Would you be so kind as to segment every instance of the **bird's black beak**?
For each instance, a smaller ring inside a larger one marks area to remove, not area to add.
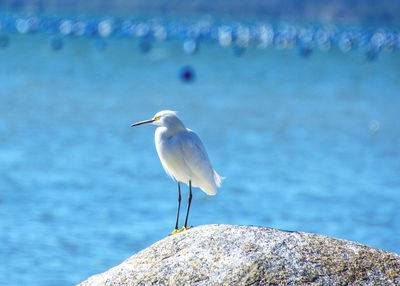
[[[149,120],[147,120],[132,124],[131,123],[131,127],[137,126],[145,124],[153,123],[155,120],[153,119]]]

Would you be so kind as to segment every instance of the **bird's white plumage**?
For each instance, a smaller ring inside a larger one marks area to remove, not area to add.
[[[156,131],[155,141],[158,154],[161,162],[166,172],[172,177],[178,181],[188,183],[191,179],[192,186],[201,188],[205,192],[210,195],[215,195],[220,184],[216,178],[220,177],[215,172],[211,165],[209,158],[201,141],[197,135],[189,129],[183,130],[168,138],[164,135],[163,128],[159,127]]]
[[[159,126],[155,132],[155,143],[158,155],[163,166],[168,175],[180,182],[189,184],[189,179],[194,187],[198,187],[209,195],[215,195],[221,183],[222,179],[213,168],[210,161],[207,153],[199,137],[191,130],[185,127],[173,111],[166,110],[158,113],[151,120],[144,123],[152,123]]]

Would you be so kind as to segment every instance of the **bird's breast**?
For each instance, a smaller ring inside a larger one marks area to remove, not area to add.
[[[181,181],[187,183],[193,176],[184,159],[184,155],[182,151],[181,145],[179,141],[177,141],[175,136],[167,137],[163,130],[158,130],[163,127],[159,127],[156,131],[155,139],[155,143],[158,155],[161,162],[167,174],[173,177],[178,181]]]

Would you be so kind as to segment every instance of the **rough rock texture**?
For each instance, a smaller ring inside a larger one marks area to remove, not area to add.
[[[166,238],[158,242],[134,255],[121,264],[101,274],[95,275],[79,285],[225,285],[400,285],[400,256],[396,254],[370,247],[357,243],[314,234],[299,232],[289,232],[267,228],[250,226],[206,225],[193,228]]]

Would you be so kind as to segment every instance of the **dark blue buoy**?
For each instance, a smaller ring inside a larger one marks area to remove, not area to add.
[[[300,45],[299,49],[298,50],[299,55],[304,58],[306,58],[310,56],[312,52],[312,47],[309,45]]]
[[[151,45],[150,41],[146,39],[142,39],[139,43],[139,48],[142,53],[148,53],[151,49]]]
[[[366,59],[369,61],[375,61],[377,59],[379,51],[379,47],[378,49],[377,47],[373,45],[369,45],[366,52]]]
[[[233,47],[233,53],[234,55],[239,57],[243,55],[245,51],[245,48],[237,45],[236,45],[234,46]]]
[[[64,45],[64,43],[62,39],[63,38],[58,37],[54,37],[50,39],[50,46],[53,50],[58,51],[62,49]]]
[[[180,79],[184,82],[192,82],[195,78],[195,74],[194,69],[189,66],[185,66],[181,68],[179,73]]]
[[[0,35],[0,48],[4,48],[8,47],[9,43],[9,37],[5,35]]]

